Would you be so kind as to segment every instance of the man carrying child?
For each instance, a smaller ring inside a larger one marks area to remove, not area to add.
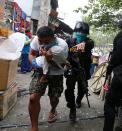
[[[60,98],[62,91],[63,93],[63,69],[62,64],[64,64],[66,58],[68,53],[68,48],[67,43],[63,40],[54,36],[54,33],[52,29],[46,26],[39,28],[37,32],[37,35],[33,40],[31,44],[30,54],[29,55],[29,59],[31,63],[35,70],[35,73],[32,80],[30,84],[30,92],[29,109],[30,117],[32,126],[31,131],[39,131],[38,126],[38,120],[40,109],[40,99],[44,94],[48,83],[49,91],[48,89],[48,94],[50,99],[51,109],[49,113],[48,120],[49,123],[54,122],[57,118],[57,113],[56,108],[59,102],[59,96]],[[46,76],[47,82],[43,82],[42,76]],[[38,60],[35,58],[40,57],[40,66]],[[42,69],[46,68],[46,71]]]

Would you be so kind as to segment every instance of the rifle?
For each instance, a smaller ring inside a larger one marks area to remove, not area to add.
[[[87,100],[88,106],[90,108],[90,102],[89,102],[89,99],[88,96],[90,96],[90,94],[88,93],[88,88],[87,87],[88,87],[87,79],[86,79],[86,72],[85,72],[85,67],[84,67],[84,58],[82,57],[82,65],[80,64],[79,53],[82,53],[78,51],[78,52],[74,52],[77,53],[77,56],[79,60],[79,67],[81,67],[79,68],[81,72],[82,82],[83,82],[83,85],[85,85],[83,86],[84,87],[84,92]],[[82,56],[82,55],[81,55]]]
[[[88,97],[90,94],[88,93],[87,92],[86,97],[88,105],[89,109],[90,107],[90,105]]]
[[[90,96],[89,92],[88,94],[88,88],[87,90],[88,85],[86,80],[86,76],[84,67],[82,67],[82,77],[83,75],[82,80],[83,78],[84,91],[86,98],[88,106],[90,109],[90,104],[88,96]]]

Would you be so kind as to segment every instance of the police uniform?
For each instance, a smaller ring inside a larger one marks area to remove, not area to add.
[[[84,41],[85,43],[85,51],[83,52],[79,51],[77,52],[73,52],[69,49],[70,52],[69,51],[68,61],[69,61],[71,65],[70,72],[67,73],[66,78],[66,85],[67,87],[65,91],[65,96],[67,103],[67,107],[70,108],[70,113],[69,115],[70,119],[75,119],[76,117],[76,104],[78,105],[77,107],[80,107],[81,101],[84,96],[85,93],[88,92],[87,85],[88,87],[87,80],[90,79],[90,75],[91,57],[91,50],[94,46],[94,42],[90,39],[87,36]],[[69,48],[70,48],[77,44],[75,37],[74,39],[68,40],[68,42]],[[85,32],[86,30],[87,29],[83,29],[84,24],[82,21],[80,26],[78,22],[78,29],[79,27],[81,32],[81,30],[85,30],[84,33],[88,33],[89,33],[89,29],[88,27],[87,30],[88,28],[87,32]],[[76,81],[77,83],[78,91],[77,95],[76,102],[75,101],[74,88],[75,90]],[[75,31],[77,31],[76,29]],[[86,25],[85,26],[86,28]]]
[[[115,109],[120,106],[122,97],[122,32],[119,32],[115,38],[113,44],[113,50],[112,54],[107,70],[107,75],[110,75],[113,70],[114,77],[113,75],[113,77],[111,85],[108,92],[106,96],[106,98],[104,106],[104,112],[105,118],[103,131],[113,131],[114,126],[115,116],[116,111]],[[122,129],[120,130],[115,130],[118,131],[122,131]]]

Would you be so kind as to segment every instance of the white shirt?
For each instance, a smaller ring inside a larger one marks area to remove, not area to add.
[[[56,42],[59,44],[50,48],[53,55],[53,59],[56,63],[60,64],[58,63],[65,63],[65,61],[68,55],[68,45],[67,44],[63,39],[59,38],[56,37]],[[30,45],[33,50],[38,51],[39,51],[39,49],[44,45],[39,45],[38,37],[36,36],[33,40]],[[50,72],[49,74],[54,75],[56,75],[63,74],[63,70],[59,68],[56,68],[52,66],[51,65]],[[41,62],[43,65],[42,61],[41,59]],[[38,61],[37,63],[39,63]]]
[[[40,47],[44,46],[42,45],[40,45],[38,39],[38,38],[39,37],[35,36],[30,45],[33,50],[38,51],[39,51]],[[56,37],[56,40],[59,46],[65,50],[63,51],[68,51],[68,45],[67,44],[63,39]]]

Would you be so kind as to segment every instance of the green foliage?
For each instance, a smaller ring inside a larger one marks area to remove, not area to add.
[[[83,8],[80,8],[80,7],[76,10],[74,11],[79,12],[81,12],[84,16],[85,21],[89,23],[89,24],[94,26],[95,28],[99,30],[99,29],[103,29],[101,30],[105,32],[109,30],[115,31],[116,29],[117,31],[117,26],[118,22],[122,19],[122,0],[89,0],[88,5]]]
[[[117,10],[121,8],[122,8],[122,0],[100,0],[101,5],[102,3],[108,7],[113,9]]]
[[[94,30],[93,28],[91,32],[90,33],[90,37],[94,40],[95,44],[95,46],[107,46],[113,43],[114,37],[116,36],[117,32],[113,32],[115,31],[111,32],[113,31],[109,30],[104,33],[101,31],[99,31],[94,28]]]

